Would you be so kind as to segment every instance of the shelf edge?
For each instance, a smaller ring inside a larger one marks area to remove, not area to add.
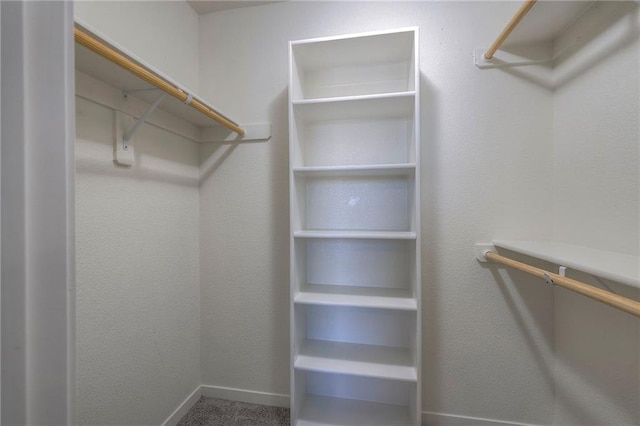
[[[550,241],[493,240],[493,245],[528,256],[536,258],[571,268],[592,275],[640,289],[640,257],[614,252],[596,249],[588,247]],[[613,270],[609,270],[560,255],[556,253],[550,252],[554,247],[569,250],[575,250],[581,254],[577,256],[593,256],[597,257],[610,256],[619,260],[628,270],[633,270],[635,263],[636,274],[630,273],[621,273]],[[542,251],[531,247],[532,244],[547,244],[551,250]]]

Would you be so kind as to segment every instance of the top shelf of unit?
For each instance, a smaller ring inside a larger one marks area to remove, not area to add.
[[[417,27],[408,29],[361,34],[350,36],[332,37],[290,42],[291,100],[296,101],[398,92],[414,91],[417,86],[417,65],[415,60],[417,45]]]
[[[184,96],[185,102],[172,96],[165,96],[158,108],[187,121],[201,128],[220,125],[211,115],[217,115],[237,126],[236,124],[208,102],[182,84],[174,80],[125,49],[84,24],[76,22],[76,29],[87,35],[107,48],[102,51],[110,50],[130,61],[169,86],[177,90]],[[128,70],[76,41],[75,48],[75,66],[77,70],[124,92],[133,92],[131,95],[149,104],[156,100],[162,91],[146,81],[138,77]],[[205,111],[200,111],[195,107],[198,102]],[[191,94],[191,102],[186,102]]]
[[[631,286],[640,288],[640,257],[563,243],[550,241],[517,241],[495,240],[492,245],[502,248],[567,267],[593,275]]]

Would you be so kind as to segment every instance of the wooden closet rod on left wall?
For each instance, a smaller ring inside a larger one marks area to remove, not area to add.
[[[511,33],[524,17],[531,9],[535,4],[537,0],[526,0],[522,5],[490,47],[484,55],[485,59],[490,60],[506,40]]]
[[[195,109],[225,127],[241,136],[245,136],[245,131],[235,123],[220,114],[196,98],[190,95],[170,82],[159,76],[150,70],[137,63],[83,29],[76,26],[74,30],[75,41],[101,56],[121,67],[127,70],[142,80],[163,91]]]

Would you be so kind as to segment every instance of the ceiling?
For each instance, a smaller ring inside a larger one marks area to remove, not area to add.
[[[271,3],[275,3],[284,0],[272,1],[261,0],[257,1],[237,0],[231,1],[209,0],[187,0],[191,7],[199,14],[204,14],[239,8],[257,6]]]

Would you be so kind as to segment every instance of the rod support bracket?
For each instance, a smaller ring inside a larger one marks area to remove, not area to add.
[[[134,125],[135,121],[134,117],[116,110],[114,120],[114,130],[113,153],[113,160],[116,165],[126,167],[130,167],[134,161],[134,149],[133,140],[129,140],[127,144],[124,143],[124,139],[127,129],[130,129]]]
[[[165,97],[166,93],[162,92],[151,105],[149,105],[142,115],[128,132],[124,135],[123,140],[123,149],[128,149],[128,144],[142,123],[144,123],[150,114],[157,108],[160,103]]]
[[[475,256],[478,261],[482,263],[484,263],[488,262],[487,258],[486,257],[486,253],[490,251],[495,252],[496,250],[494,245],[490,243],[476,243],[475,246]]]
[[[130,90],[123,90],[122,93],[122,97],[124,100],[128,100],[130,94],[140,93],[145,92],[158,92],[161,90],[160,89],[153,87],[151,88],[140,89]]]
[[[140,125],[146,121],[148,117],[157,107],[164,98],[165,94],[163,91],[151,105],[149,105],[140,118],[136,121],[134,117],[116,110],[114,128],[114,133],[115,137],[114,144],[114,155],[113,160],[117,165],[129,167],[134,163],[134,136]],[[123,92],[123,97],[126,101],[129,92]]]

